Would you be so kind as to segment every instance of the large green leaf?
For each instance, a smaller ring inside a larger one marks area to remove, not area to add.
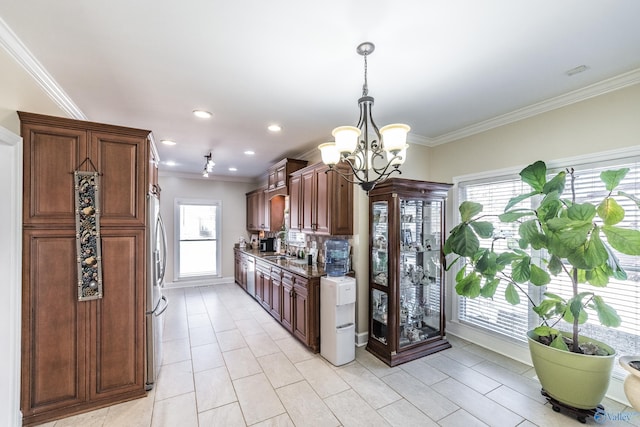
[[[482,211],[483,205],[479,203],[470,201],[465,201],[460,204],[459,209],[460,215],[461,213],[461,218],[462,222],[468,222],[475,216]]]
[[[595,268],[604,264],[608,258],[608,253],[600,237],[599,227],[595,226],[591,234],[588,241],[585,246],[584,255],[584,259],[586,267],[585,269]]]
[[[562,194],[565,187],[566,177],[566,172],[561,170],[557,175],[544,185],[543,190],[542,188],[542,193],[547,194],[554,192],[558,192],[558,195]]]
[[[613,191],[619,184],[629,171],[629,168],[621,168],[623,169],[605,171],[601,172],[600,176],[601,180],[605,183],[606,189],[609,191]]]
[[[610,305],[606,304],[600,296],[593,296],[593,305],[598,315],[601,324],[608,327],[617,327],[621,324],[621,320],[615,310]]]
[[[591,292],[582,292],[567,301],[567,304],[569,309],[565,311],[564,320],[569,323],[573,323],[573,319],[577,317],[580,324],[582,324],[587,321],[588,315],[584,309],[582,300],[587,296],[591,296],[594,294]]]
[[[546,336],[557,335],[560,333],[557,329],[550,327],[546,325],[542,325],[533,329],[533,331],[536,335],[541,336]]]
[[[615,249],[622,253],[635,256],[640,255],[640,231],[605,225],[602,228],[609,244]]]
[[[472,272],[460,280],[459,280],[455,288],[457,293],[462,296],[470,298],[477,298],[480,294],[480,287],[481,277],[474,272]]]
[[[521,239],[528,243],[532,241],[532,240],[536,240],[537,236],[540,232],[538,226],[537,220],[534,219],[522,222],[519,227],[519,234],[521,237]]]
[[[558,239],[562,244],[568,248],[576,248],[586,243],[587,237],[593,226],[590,221],[575,221],[563,217],[561,218],[555,218],[548,221],[547,224],[550,230],[554,232],[554,237]]]
[[[449,247],[453,253],[466,257],[471,257],[476,253],[480,246],[479,240],[469,224],[463,223],[454,233],[452,232],[447,240]]]
[[[620,263],[616,255],[611,248],[611,247],[605,244],[605,247],[609,255],[607,263],[612,272],[613,277],[619,280],[627,280],[627,275]]]
[[[519,260],[512,263],[512,277],[515,282],[520,283],[525,283],[530,280],[531,274],[530,257],[526,256]]]
[[[517,290],[515,286],[511,283],[509,283],[506,288],[505,291],[505,298],[510,304],[515,305],[519,304],[520,302],[520,298]]]
[[[624,209],[619,205],[615,199],[607,197],[598,205],[597,212],[599,217],[603,220],[605,225],[614,225],[618,223],[624,219],[625,213]]]
[[[560,350],[567,351],[568,353],[569,349],[563,339],[562,335],[558,334],[555,339],[551,342],[550,347]]]
[[[506,212],[510,210],[512,207],[516,205],[522,201],[527,199],[533,196],[540,194],[540,192],[538,191],[535,191],[528,193],[517,196],[510,199],[505,207],[504,211]]]
[[[547,272],[536,265],[531,263],[531,277],[530,279],[531,283],[537,286],[542,286],[548,284],[550,281],[550,276]]]
[[[558,275],[559,273],[563,271],[562,266],[562,262],[560,258],[554,255],[552,255],[547,266],[549,271],[554,275]]]
[[[517,210],[509,211],[499,215],[499,219],[501,222],[508,223],[516,221],[523,217],[535,215],[535,211],[519,209]]]
[[[596,214],[596,209],[593,205],[589,203],[585,203],[579,204],[576,203],[568,208],[567,213],[569,219],[574,221],[578,221],[591,222]]]
[[[494,227],[492,223],[483,221],[474,221],[469,224],[480,238],[491,238],[493,235]]]
[[[595,268],[591,270],[586,271],[585,277],[587,282],[591,285],[597,287],[605,287],[609,282],[609,277],[613,275],[611,268],[606,264]]]
[[[537,306],[533,308],[534,312],[538,314],[541,318],[547,319],[552,317],[558,314],[558,306],[564,307],[564,304],[557,302],[559,301],[548,299],[544,299],[546,300],[541,301]]]
[[[481,274],[486,277],[493,277],[497,273],[498,269],[496,262],[498,255],[494,252],[486,250],[483,254],[478,260],[475,266],[477,272]]]
[[[538,218],[542,221],[546,221],[557,216],[563,205],[559,198],[559,193],[555,191],[546,195],[543,199],[540,205],[537,210]]]
[[[536,161],[536,162],[524,168],[520,173],[521,178],[523,182],[527,183],[534,190],[538,193],[542,192],[543,188],[546,183],[546,164],[542,161]]]
[[[479,294],[483,297],[488,298],[493,298],[494,295],[500,282],[500,280],[496,278],[492,278],[494,279],[488,280],[487,280],[485,284],[481,289],[481,293]]]

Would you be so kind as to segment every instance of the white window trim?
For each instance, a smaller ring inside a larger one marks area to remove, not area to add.
[[[532,365],[530,355],[527,344],[495,335],[476,327],[462,323],[457,320],[459,312],[458,296],[455,290],[454,271],[449,271],[445,278],[445,284],[448,290],[446,297],[451,306],[446,327],[446,332],[529,365]],[[471,174],[461,175],[452,178],[454,186],[450,189],[451,201],[447,214],[447,237],[450,230],[459,223],[458,213],[457,209],[460,203],[458,196],[458,188],[461,182],[498,178],[502,176],[510,176],[517,175],[526,165],[517,166]],[[640,146],[635,146],[624,148],[552,160],[545,160],[548,169],[564,167],[568,165],[576,166],[589,163],[622,161],[630,157],[640,156]],[[613,377],[610,382],[607,397],[627,405],[629,404],[624,393],[623,380]]]
[[[198,282],[202,282],[203,280],[222,277],[221,254],[221,246],[222,240],[221,236],[222,224],[222,201],[217,199],[204,199],[176,198],[174,201],[174,251],[174,274],[173,283]],[[217,275],[207,275],[183,277],[179,277],[180,269],[180,206],[184,204],[195,205],[216,205],[219,209],[219,218],[216,222],[216,236],[219,236],[216,240],[216,257]]]

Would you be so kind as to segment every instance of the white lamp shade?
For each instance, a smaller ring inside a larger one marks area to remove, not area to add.
[[[356,127],[352,126],[341,126],[336,128],[332,132],[332,134],[335,138],[335,143],[337,150],[341,153],[353,153],[356,148],[358,143],[358,139],[361,133],[360,129]]]
[[[406,145],[399,151],[397,155],[399,157],[393,158],[395,157],[393,153],[389,151],[387,151],[387,161],[389,161],[391,165],[402,165],[405,161],[406,159],[407,149],[409,146],[408,144],[404,144]]]
[[[403,149],[406,145],[407,135],[410,129],[409,125],[401,124],[391,124],[383,127],[380,131],[382,135],[383,143],[383,147],[385,151],[390,152],[399,151]]]
[[[340,153],[337,148],[335,142],[329,142],[318,145],[318,148],[321,152],[322,159],[323,163],[329,165],[333,165],[337,164],[340,160]]]

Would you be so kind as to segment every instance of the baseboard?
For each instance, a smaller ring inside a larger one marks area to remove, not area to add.
[[[179,288],[197,287],[211,285],[227,284],[231,284],[235,283],[234,277],[220,277],[218,278],[210,278],[187,280],[181,280],[173,282],[165,282],[164,288],[170,288],[168,289]]]
[[[359,347],[365,346],[367,343],[369,334],[367,330],[366,332],[360,333],[356,333],[355,337],[356,341],[356,346]]]

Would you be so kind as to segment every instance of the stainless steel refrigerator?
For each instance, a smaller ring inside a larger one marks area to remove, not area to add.
[[[162,350],[163,314],[168,306],[168,300],[162,293],[166,263],[166,233],[160,213],[160,206],[158,197],[154,194],[147,195],[148,202],[149,228],[147,246],[147,264],[146,327],[146,389],[151,390],[156,382],[162,362]]]

